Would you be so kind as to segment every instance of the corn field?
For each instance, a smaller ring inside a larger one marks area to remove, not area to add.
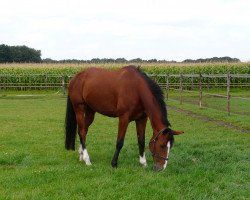
[[[100,64],[96,65],[92,64],[0,64],[0,82],[1,88],[7,84],[11,87],[16,85],[21,87],[27,85],[31,88],[38,88],[35,86],[40,86],[45,88],[49,88],[55,85],[59,86],[63,84],[64,81],[65,85],[73,75],[84,69],[88,67],[97,66],[110,69],[116,69],[127,65],[125,64]],[[171,64],[141,64],[140,68],[146,73],[151,75],[151,76],[156,82],[161,83],[166,83],[166,76],[169,76],[169,81],[173,84],[177,84],[180,82],[180,78],[182,77],[184,82],[188,85],[193,85],[198,84],[198,78],[194,76],[190,76],[190,74],[228,74],[226,73],[235,74],[250,74],[250,63],[237,63],[233,64],[225,63],[211,64],[213,63],[201,64],[188,64],[175,63]],[[225,83],[225,78],[220,76],[212,78],[212,79],[206,76],[203,81],[206,82],[212,86],[214,85],[218,86]],[[245,85],[249,84],[249,79],[243,77],[241,78],[231,78],[231,83],[237,85]],[[176,74],[182,74],[182,76],[172,76]],[[189,74],[189,76],[185,76],[185,74]]]

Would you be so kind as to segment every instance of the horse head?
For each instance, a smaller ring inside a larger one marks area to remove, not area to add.
[[[149,143],[149,148],[152,154],[154,163],[154,170],[159,171],[163,170],[166,168],[170,151],[171,147],[172,148],[174,140],[174,135],[179,135],[185,133],[182,131],[175,131],[169,128],[164,128],[157,133],[153,135]]]

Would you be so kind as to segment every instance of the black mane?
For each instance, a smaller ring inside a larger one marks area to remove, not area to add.
[[[136,68],[139,73],[143,78],[146,82],[150,89],[153,95],[158,103],[159,104],[162,115],[162,121],[167,127],[171,126],[170,123],[167,118],[167,113],[166,104],[165,104],[163,92],[159,85],[154,81],[148,77],[146,73],[142,72],[139,67],[136,67]]]

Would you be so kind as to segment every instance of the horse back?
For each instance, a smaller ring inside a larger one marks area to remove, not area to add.
[[[86,104],[95,111],[110,116],[119,116],[123,114],[128,111],[133,112],[134,109],[141,109],[139,104],[140,98],[139,94],[140,86],[142,86],[141,79],[135,68],[131,67],[126,67],[119,70],[108,70],[97,68],[91,68],[87,69],[79,74],[70,82],[69,90],[74,93],[76,87],[78,98],[78,102],[80,98],[82,102]]]

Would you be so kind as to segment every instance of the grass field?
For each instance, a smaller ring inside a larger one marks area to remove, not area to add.
[[[146,153],[148,160],[148,168],[140,168],[134,122],[130,124],[126,137],[124,146],[121,152],[117,169],[112,169],[110,164],[115,148],[117,124],[117,119],[97,115],[95,120],[89,131],[87,146],[93,166],[88,167],[78,161],[78,153],[66,151],[64,147],[64,121],[66,101],[65,97],[51,93],[38,93],[34,96],[22,96],[23,93],[2,93],[0,95],[0,120],[1,124],[0,143],[0,199],[250,199],[250,187],[249,158],[250,152],[249,145],[250,139],[248,134],[241,133],[237,130],[221,127],[211,122],[198,120],[182,113],[169,109],[168,115],[174,129],[184,130],[185,134],[175,138],[175,143],[171,152],[168,166],[165,171],[157,173],[152,170],[153,165],[151,156],[147,147]],[[152,133],[151,129],[148,123],[146,138],[147,146]],[[205,113],[210,116],[214,115],[213,111],[208,109]],[[186,109],[192,109],[188,105]],[[32,93],[24,93],[29,95]]]
[[[249,123],[249,127],[250,125],[250,92],[249,88],[243,88],[237,89],[233,88],[230,92],[231,97],[230,102],[230,111],[232,115],[236,114],[241,115],[245,115],[247,119],[248,117]],[[215,88],[213,89],[207,90],[203,90],[202,93],[202,107],[207,107],[215,109],[220,111],[227,112],[227,107],[226,88]],[[192,104],[198,107],[199,103],[199,92],[198,90],[190,91],[186,91],[188,90],[182,92],[182,99],[184,103]],[[180,93],[179,89],[175,90],[171,89],[170,91],[169,89],[168,96],[169,100],[175,100],[180,103]],[[224,95],[224,97],[218,96],[215,95]],[[236,98],[238,97],[242,97],[244,99]]]

